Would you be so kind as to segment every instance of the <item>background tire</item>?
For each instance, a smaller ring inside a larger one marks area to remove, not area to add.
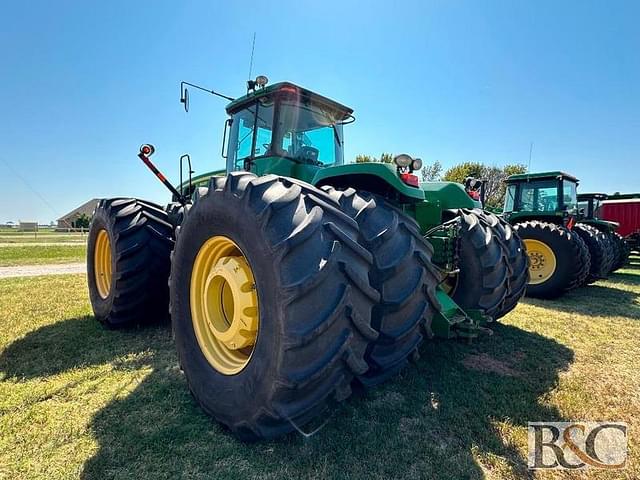
[[[631,252],[631,248],[624,238],[619,234],[613,231],[611,235],[611,240],[615,247],[616,254],[612,264],[610,272],[614,272],[619,269],[624,267],[629,261],[629,256]]]
[[[273,175],[260,176],[237,172],[225,177],[212,177],[208,189],[200,188],[192,207],[185,215],[174,251],[171,276],[171,309],[178,356],[192,393],[204,410],[245,440],[275,437],[301,427],[324,412],[333,401],[342,401],[350,395],[353,377],[366,373],[368,366],[364,359],[367,344],[378,335],[370,326],[371,310],[379,295],[369,284],[368,273],[372,260],[370,253],[358,244],[358,225],[325,193],[303,182]],[[193,264],[204,242],[216,236],[226,236],[238,245],[253,272],[259,307],[259,327],[251,355],[240,371],[230,375],[221,373],[207,360],[194,331],[190,298]]]
[[[431,262],[433,247],[422,238],[417,223],[413,219],[389,204],[382,197],[366,192],[357,192],[352,188],[342,191],[327,186],[322,188],[340,204],[343,211],[357,221],[360,229],[359,242],[372,254],[373,262],[369,275],[371,285],[380,293],[380,301],[373,309],[372,326],[380,335],[368,345],[366,358],[370,370],[357,378],[367,387],[379,384],[392,376],[405,366],[409,358],[416,353],[425,333],[429,335],[433,314],[440,306],[436,298],[436,288],[439,282],[439,273]]]
[[[558,225],[534,220],[516,224],[514,228],[525,244],[530,240],[538,241],[547,246],[553,253],[555,257],[555,268],[552,274],[544,281],[540,283],[530,283],[536,281],[537,269],[538,262],[531,259],[530,268],[531,281],[527,287],[527,295],[532,297],[549,298],[555,298],[582,284],[589,272],[590,262],[589,254],[586,246],[579,236],[566,228]]]
[[[577,223],[572,230],[580,236],[588,248],[590,257],[590,263],[589,272],[582,285],[593,283],[600,279],[606,278],[611,268],[614,252],[606,234],[592,226],[587,224]]]
[[[577,269],[576,279],[570,283],[569,290],[575,289],[583,286],[589,274],[591,260],[589,250],[586,244],[579,235],[574,232],[571,232],[574,239],[578,246],[580,254],[576,265]]]
[[[165,212],[161,207],[150,202],[132,198],[101,199],[93,215],[88,237],[87,265],[89,296],[96,318],[109,327],[117,327],[138,323],[147,323],[167,320],[168,316],[169,293],[168,282],[170,267],[170,254],[174,244],[172,227]],[[99,275],[104,275],[105,269],[95,265],[100,253],[96,254],[97,243],[99,248],[108,248],[103,259],[111,264],[107,267],[111,274],[105,281],[110,285],[107,293],[99,284]],[[104,243],[105,232],[108,243]],[[98,241],[100,234],[104,240]]]
[[[495,319],[500,317],[503,311],[505,300],[510,292],[509,285],[509,276],[512,274],[507,256],[506,246],[502,244],[501,236],[505,236],[506,232],[499,233],[496,226],[501,224],[494,215],[486,213],[479,209],[461,209],[457,211],[461,221],[459,252],[459,272],[451,285],[452,289],[450,295],[456,303],[464,309],[478,309]],[[514,291],[515,296],[519,294]]]

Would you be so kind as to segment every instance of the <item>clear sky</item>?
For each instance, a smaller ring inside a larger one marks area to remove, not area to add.
[[[197,174],[223,166],[220,154],[225,101],[192,91],[190,113],[185,114],[178,101],[180,80],[198,83],[236,97],[245,92],[253,32],[257,34],[253,74],[266,74],[272,82],[290,80],[353,107],[358,121],[345,128],[347,161],[359,153],[404,152],[449,166],[462,161],[479,161],[497,165],[528,162],[530,141],[534,142],[531,171],[563,169],[580,177],[582,191],[640,191],[640,1],[422,1],[404,2],[300,1],[281,2],[183,1],[3,1],[0,24],[0,222],[35,219],[47,223],[92,197],[137,196],[165,203],[170,196],[135,156],[141,142],[156,145],[155,162],[175,180],[179,154],[190,152]]]

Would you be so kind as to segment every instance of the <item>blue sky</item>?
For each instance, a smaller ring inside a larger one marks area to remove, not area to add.
[[[177,159],[181,153],[190,152],[197,174],[222,166],[220,150],[225,101],[192,92],[190,114],[185,114],[178,101],[180,80],[199,83],[232,96],[242,95],[247,77],[253,31],[257,36],[253,74],[266,74],[272,82],[288,79],[355,108],[356,123],[345,128],[347,161],[359,153],[404,152],[449,166],[468,160],[500,165],[528,161],[529,143],[534,141],[532,170],[563,169],[581,178],[582,191],[640,191],[640,51],[640,2],[562,1],[425,1],[403,2],[299,1],[285,2],[140,2],[110,1],[4,2],[0,25],[0,222],[22,219],[49,222],[91,197],[138,196],[164,203],[170,196],[135,157],[140,143],[155,143],[155,161],[170,177],[177,179]]]

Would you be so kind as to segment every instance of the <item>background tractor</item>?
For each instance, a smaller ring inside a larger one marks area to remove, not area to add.
[[[609,273],[617,270],[621,268],[627,263],[629,258],[630,248],[626,241],[617,231],[621,225],[617,222],[602,219],[602,202],[608,198],[607,194],[599,193],[580,193],[578,197],[580,212],[580,223],[592,226],[604,234],[608,243],[608,249],[612,252]]]
[[[247,94],[228,103],[223,142],[226,169],[197,176],[174,187],[150,161],[155,148],[144,144],[138,156],[173,193],[173,201],[164,208],[136,198],[105,199],[99,202],[89,234],[88,277],[91,300],[96,317],[111,328],[171,316],[179,360],[191,391],[204,410],[245,440],[272,437],[297,429],[319,416],[332,403],[349,397],[353,382],[370,387],[397,373],[416,354],[423,338],[434,335],[469,339],[486,330],[482,326],[510,312],[523,294],[528,278],[527,257],[520,239],[508,223],[482,210],[460,185],[444,182],[419,184],[415,172],[423,163],[406,155],[396,155],[393,166],[380,163],[343,164],[343,125],[354,121],[351,108],[288,82],[267,86],[265,76],[250,82]],[[182,102],[188,107],[188,91],[182,86]]]
[[[607,199],[601,202],[598,216],[602,219],[615,222],[619,224],[618,233],[625,238],[628,247],[640,255],[640,193],[628,193],[626,194],[616,193],[608,196]]]
[[[549,172],[513,175],[506,179],[507,188],[503,215],[514,227],[526,245],[530,263],[530,281],[526,294],[535,297],[553,298],[561,295],[565,292],[605,277],[611,269],[613,262],[613,251],[607,235],[593,226],[586,223],[577,223],[579,216],[577,193],[578,179],[565,173],[556,171]]]

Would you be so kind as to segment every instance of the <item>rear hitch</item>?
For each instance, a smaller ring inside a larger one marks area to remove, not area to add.
[[[431,326],[432,332],[436,337],[448,339],[458,338],[470,343],[481,335],[492,335],[493,331],[484,325],[493,322],[493,318],[484,314],[481,310],[475,310],[471,309],[465,310],[458,306],[439,286],[435,292],[440,304],[440,308],[435,312]]]

